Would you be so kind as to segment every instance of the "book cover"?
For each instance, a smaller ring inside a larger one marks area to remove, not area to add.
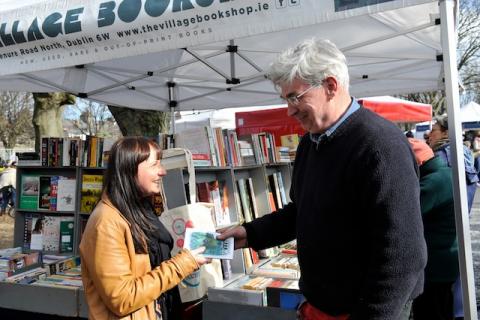
[[[44,216],[43,235],[43,250],[51,252],[59,252],[60,248],[60,225],[61,221],[67,221],[73,223],[75,217],[71,216]]]
[[[282,135],[280,138],[281,141],[281,145],[287,147],[292,150],[296,150],[298,146],[300,140],[298,134],[290,134],[288,135]]]
[[[256,197],[253,184],[253,179],[250,177],[246,180],[247,184],[248,194],[250,201],[250,205],[252,210],[253,218],[255,219],[259,217],[260,215],[257,204]]]
[[[268,176],[268,178],[275,203],[277,209],[279,209],[283,208],[283,204],[281,198],[280,192],[278,184],[278,178],[276,174],[272,174]]]
[[[281,172],[277,172],[275,173],[277,177],[280,194],[281,200],[283,204],[283,205],[287,205],[288,203],[287,197],[283,180]]]
[[[194,166],[211,166],[213,162],[211,155],[210,142],[205,127],[199,127],[185,130],[175,135],[175,143],[177,147],[182,148],[189,149],[191,152]]]
[[[39,190],[40,186],[39,179],[39,175],[21,175],[21,187],[19,199],[19,208],[22,209],[36,210],[38,206]]]
[[[50,201],[51,181],[51,177],[49,176],[40,176],[39,179],[39,188],[38,207],[36,207],[40,210],[50,210]]]
[[[47,165],[48,167],[48,142],[49,138],[45,137],[42,137],[41,140],[41,155],[40,153],[41,159],[41,165],[46,167]]]
[[[74,222],[72,221],[60,221],[60,245],[59,252],[62,253],[69,252],[73,252],[73,244],[74,226]]]
[[[27,251],[30,250],[42,250],[43,236],[42,238],[43,232],[43,224],[42,215],[37,213],[33,213],[27,212],[24,219],[24,226],[23,233],[24,231],[23,246],[23,250]],[[33,238],[32,237],[32,232],[35,232]]]
[[[223,278],[224,280],[228,280],[232,278],[233,273],[232,272],[231,260],[222,259],[221,261],[221,265]]]
[[[50,195],[49,200],[50,204],[49,209],[51,211],[57,211],[57,200],[58,186],[59,176],[51,176],[50,179]]]
[[[102,190],[103,186],[103,175],[97,175],[85,174],[82,178],[82,182],[80,211],[84,213],[90,213],[94,208],[101,197]]]
[[[245,179],[242,178],[237,180],[237,184],[241,202],[243,215],[246,222],[249,222],[253,220],[252,210],[251,209],[250,204],[250,200],[248,196],[248,193],[246,184]]]
[[[34,215],[33,217],[32,215],[31,226],[32,228],[31,231],[29,250],[42,250],[43,248],[43,233],[44,217],[39,215]]]
[[[230,260],[233,259],[234,243],[233,237],[225,240],[217,240],[216,237],[219,234],[215,232],[202,230],[195,228],[186,228],[185,233],[184,244],[184,248],[189,249],[195,249],[203,246],[206,250],[201,254],[207,258],[226,259]]]
[[[220,207],[220,212],[218,212],[216,218],[217,226],[222,226],[231,224],[230,214],[229,203],[229,193],[226,182],[227,181],[221,180],[217,183],[219,183],[219,187]]]
[[[76,180],[63,177],[58,180],[57,197],[57,211],[75,211],[76,185]]]

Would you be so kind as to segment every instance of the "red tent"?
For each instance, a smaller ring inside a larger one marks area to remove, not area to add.
[[[370,97],[359,99],[359,101],[364,107],[369,109],[387,119],[393,122],[417,122],[432,121],[432,106],[428,104],[413,102],[388,96],[380,96],[378,97]]]
[[[269,132],[275,134],[276,143],[280,146],[280,136],[295,133],[303,135],[305,132],[297,121],[293,117],[288,117],[286,108],[273,109],[247,112],[235,112],[236,131],[239,136],[244,134],[264,132]],[[427,104],[418,103],[387,96],[358,99],[359,101],[365,107],[375,112],[385,118],[393,122],[423,122],[432,120],[432,106]]]
[[[240,136],[246,134],[265,132],[269,132],[275,135],[276,145],[281,145],[280,140],[280,136],[296,133],[302,136],[305,132],[296,119],[292,117],[287,116],[287,108],[279,108],[275,109],[264,110],[245,112],[235,112],[235,122],[237,135]]]

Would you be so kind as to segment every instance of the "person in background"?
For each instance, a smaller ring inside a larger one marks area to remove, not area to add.
[[[428,261],[425,270],[425,281],[424,292],[413,301],[413,314],[415,320],[449,320],[453,319],[453,299],[452,286],[459,275],[458,252],[458,246],[456,234],[454,204],[452,182],[452,171],[439,157],[435,157],[431,148],[421,140],[410,138],[409,140],[415,155],[420,171],[420,199],[424,229],[424,233],[427,245]]]
[[[120,138],[112,147],[104,180],[104,187],[102,197],[89,218],[80,245],[80,252],[82,263],[82,278],[89,311],[89,319],[95,320],[102,319],[178,319],[179,295],[177,285],[187,276],[204,264],[210,261],[201,255],[205,248],[203,247],[191,251],[183,250],[174,257],[170,257],[170,251],[173,245],[173,239],[154,213],[150,197],[160,192],[161,178],[167,173],[160,163],[161,151],[158,145],[154,142],[142,137]]]
[[[477,175],[480,180],[480,130],[476,130],[472,142],[472,147],[474,158],[474,166],[478,173]],[[477,187],[479,187],[480,186],[480,182],[477,182]]]
[[[410,130],[408,130],[405,134],[406,137],[409,138],[414,138],[414,135],[412,131]]]
[[[436,122],[433,124],[432,129],[429,135],[429,144],[433,151],[438,156],[450,167],[452,162],[449,137],[448,136],[448,120],[447,116],[441,116],[436,118]],[[474,160],[472,152],[467,146],[463,145],[465,171],[467,187],[468,209],[470,214],[476,190],[476,184],[479,180],[477,173],[477,171],[474,166]]]
[[[423,139],[424,139],[426,144],[430,146],[429,139],[430,130],[427,130],[423,135]]]
[[[436,117],[436,121],[432,128],[429,137],[429,143],[435,154],[441,158],[451,168],[451,156],[450,143],[448,135],[448,117],[446,116]],[[478,174],[474,166],[474,160],[473,155],[470,149],[464,145],[463,146],[466,181],[468,209],[470,215],[477,186],[479,179]],[[459,276],[453,285],[454,299],[454,317],[462,320],[464,316],[463,307],[462,290],[460,278]]]
[[[16,161],[10,161],[6,168],[0,175],[0,188],[2,195],[1,208],[0,215],[7,213],[7,208],[10,203],[11,207],[9,208],[13,208],[15,204],[16,194]]]
[[[266,215],[249,223],[222,231],[219,240],[234,236],[236,248],[251,247],[258,250],[280,245],[296,238],[301,277],[298,284],[306,300],[298,310],[300,319],[409,319],[412,300],[423,291],[423,270],[426,264],[426,251],[420,207],[417,165],[405,135],[393,124],[358,104],[349,94],[349,78],[346,58],[333,43],[327,40],[309,39],[281,53],[269,68],[268,76],[280,91],[282,97],[288,104],[287,114],[295,118],[308,133],[303,136],[297,150],[290,192],[291,202],[275,213]]]

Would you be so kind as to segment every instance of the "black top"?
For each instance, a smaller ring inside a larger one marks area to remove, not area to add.
[[[255,249],[261,249],[281,244],[296,238],[301,275],[300,288],[309,302],[319,309],[332,315],[351,314],[351,319],[397,319],[405,304],[420,294],[423,288],[423,270],[426,264],[426,249],[420,210],[418,168],[406,137],[396,126],[364,108],[360,108],[342,123],[329,137],[318,144],[311,141],[309,135],[305,135],[298,148],[293,173],[290,197],[292,202],[276,213],[265,216],[245,225],[249,244]]]

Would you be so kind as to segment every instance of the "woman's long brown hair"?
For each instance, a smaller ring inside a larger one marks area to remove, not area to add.
[[[130,224],[132,236],[136,253],[147,254],[146,237],[146,231],[151,230],[151,225],[148,221],[145,211],[144,201],[146,196],[142,191],[137,182],[138,165],[142,162],[149,158],[151,147],[157,152],[157,159],[161,159],[161,149],[154,141],[141,137],[126,137],[120,139],[113,144],[108,162],[108,166],[105,175],[104,191],[113,205],[114,205]]]

